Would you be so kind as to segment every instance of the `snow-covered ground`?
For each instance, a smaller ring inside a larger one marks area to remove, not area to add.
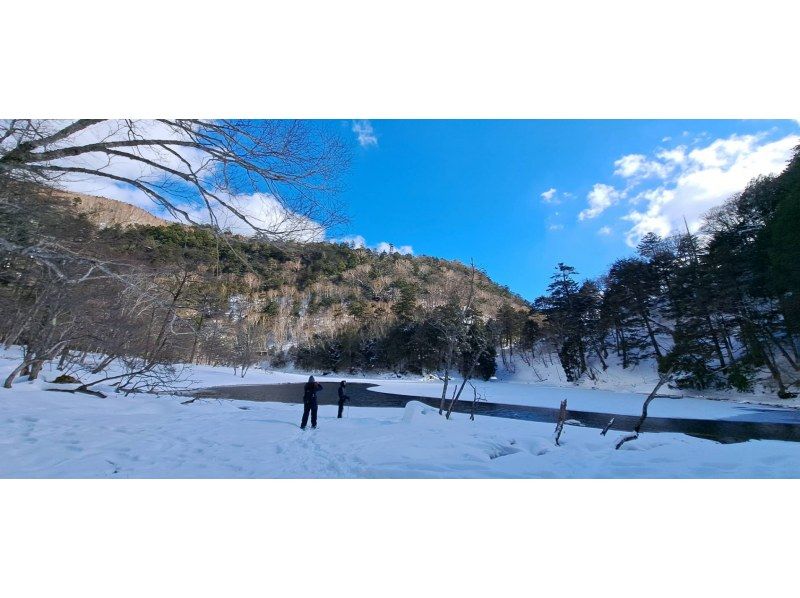
[[[320,406],[320,428],[303,432],[298,427],[302,406],[222,400],[201,400],[182,406],[183,397],[138,394],[125,397],[109,392],[109,398],[46,391],[56,373],[47,366],[40,381],[19,380],[11,390],[0,389],[0,477],[136,477],[140,478],[337,477],[800,477],[800,442],[758,441],[725,445],[677,434],[646,434],[617,451],[613,448],[619,432],[602,437],[596,429],[566,426],[561,446],[554,446],[551,424],[482,417],[473,422],[459,413],[449,422],[424,405],[412,401],[405,409],[351,408],[347,419],[336,420],[334,406]],[[303,381],[304,375],[253,371],[243,379],[229,369],[197,367],[190,373],[200,386]],[[402,381],[383,384],[393,389],[435,389],[435,383]],[[14,366],[15,353],[0,355],[0,377]],[[499,395],[498,389],[526,385],[497,382],[486,384]],[[591,395],[600,391],[577,390]],[[663,399],[666,404],[685,402]],[[623,397],[619,401],[642,402]]]
[[[568,382],[565,374],[556,356],[541,356],[526,362],[518,353],[511,357],[507,356],[505,365],[499,357],[497,380],[537,386],[568,388],[578,388],[609,391],[616,393],[648,394],[658,381],[657,365],[653,359],[643,359],[637,364],[623,368],[620,359],[612,354],[606,361],[608,369],[602,370],[596,357],[589,358],[589,363],[595,374],[594,379],[584,375],[577,383]],[[660,389],[659,394],[678,397],[699,398],[765,405],[800,408],[800,396],[793,399],[780,399],[767,371],[762,371],[756,378],[753,390],[749,392],[739,392],[733,389],[700,391],[692,389],[680,389],[665,385]]]
[[[560,386],[542,384],[493,381],[473,381],[481,397],[490,402],[545,407],[557,409],[561,400],[567,399],[569,410],[609,413],[621,415],[640,415],[646,393],[619,392],[568,385]],[[664,397],[655,399],[648,409],[648,416],[696,419],[716,419],[755,422],[776,422],[800,423],[800,412],[796,409],[791,409],[732,401],[689,398]],[[441,397],[442,383],[438,381],[420,381],[399,380],[395,381],[374,381],[377,385],[369,390],[412,396]],[[463,399],[472,400],[472,391],[468,386],[462,395]],[[448,389],[448,398],[452,395]]]

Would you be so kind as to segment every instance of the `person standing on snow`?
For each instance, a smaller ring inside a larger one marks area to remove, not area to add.
[[[351,398],[344,393],[346,381],[342,380],[338,389],[338,414],[337,418],[342,418],[344,406],[345,401],[349,401]]]
[[[317,425],[317,414],[318,410],[317,397],[317,392],[322,390],[322,385],[315,381],[314,376],[310,376],[308,381],[304,386],[304,409],[301,424],[301,430],[305,429],[308,422],[309,412],[311,415],[311,421],[312,429],[316,429]]]

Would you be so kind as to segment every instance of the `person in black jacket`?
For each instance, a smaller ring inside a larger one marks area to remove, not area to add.
[[[349,401],[350,397],[346,395],[344,391],[346,385],[346,381],[342,380],[338,389],[338,418],[342,418],[344,406],[345,401]]]
[[[317,397],[317,392],[322,390],[322,385],[316,382],[313,376],[310,376],[308,381],[304,386],[304,409],[301,424],[301,429],[304,430],[308,422],[309,412],[311,415],[311,421],[312,429],[316,429],[317,425],[317,414],[318,410]]]

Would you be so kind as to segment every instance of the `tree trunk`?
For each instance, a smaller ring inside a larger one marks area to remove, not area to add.
[[[711,320],[710,315],[706,309],[704,309],[705,318],[707,323],[712,340],[720,363],[720,365],[723,369],[727,367],[721,348],[717,334]]]
[[[441,399],[439,410],[439,415],[443,414],[446,399],[446,395],[449,379],[449,367],[445,370],[444,377],[444,381]]]
[[[662,358],[662,355],[649,319],[649,313],[642,299],[638,295],[638,293],[634,293],[635,295],[637,310],[645,325],[649,337],[657,358]]]
[[[68,346],[65,346],[61,353],[60,359],[57,368],[58,371],[63,371],[67,358],[69,357],[70,351]]]
[[[204,316],[200,316],[198,324],[194,337],[193,343],[190,360],[189,359],[190,363],[194,363],[196,357],[196,353],[199,341],[200,334],[200,330],[202,327],[204,319]]]
[[[566,421],[567,403],[567,399],[561,400],[559,414],[557,424],[555,431],[555,444],[560,447],[560,437],[563,430],[564,422]]]
[[[29,375],[29,382],[37,379],[40,373],[44,363],[44,359],[36,359],[31,365],[31,369]]]
[[[652,402],[661,386],[668,381],[672,374],[673,368],[671,367],[665,374],[661,375],[658,382],[646,399],[642,408],[642,413],[634,428],[634,430],[632,434],[626,436],[619,440],[615,447],[618,450],[625,443],[631,440],[638,438],[641,428],[647,416],[649,404]],[[611,423],[609,423],[610,428]]]
[[[20,373],[39,362],[38,368],[40,371],[42,363],[50,359],[69,343],[68,339],[57,343],[42,355],[38,356],[31,353],[27,354],[20,365],[13,369],[4,382],[4,388],[12,388],[13,382]],[[38,369],[36,373],[38,376]]]
[[[474,373],[474,370],[483,354],[486,351],[480,351],[473,360],[468,371],[463,380],[458,391],[454,396],[450,403],[446,416],[447,420],[449,418],[455,403],[459,399],[466,384],[472,377]]]
[[[622,358],[623,364],[623,369],[627,369],[629,365],[628,358],[627,346],[627,342],[624,335],[624,331],[620,329],[621,343]]]
[[[473,392],[474,394],[472,404],[471,402],[470,420],[473,421],[475,420],[475,412],[476,406],[478,399],[477,389],[473,386]]]
[[[596,353],[601,362],[603,370],[604,371],[608,370],[608,365],[603,357],[602,352],[598,349],[600,348],[596,348]]]
[[[21,372],[27,368],[33,362],[33,358],[29,360],[23,360],[23,362],[15,368],[11,372],[6,379],[3,386],[8,389],[12,388],[13,382]]]
[[[788,391],[782,379],[779,368],[778,368],[774,358],[774,355],[765,342],[761,343],[763,352],[762,356],[766,365],[779,388],[778,393],[779,398],[785,398],[791,395]]]
[[[766,333],[768,338],[778,349],[792,368],[796,370],[800,369],[797,364],[774,335],[770,333]]]

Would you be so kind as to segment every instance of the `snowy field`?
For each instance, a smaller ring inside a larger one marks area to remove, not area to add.
[[[208,399],[182,406],[183,397],[144,395],[119,396],[110,391],[109,398],[46,391],[54,386],[42,380],[31,382],[21,379],[11,390],[0,389],[0,478],[117,478],[384,477],[392,478],[601,477],[800,477],[800,442],[758,441],[725,445],[677,434],[647,434],[615,451],[616,431],[603,438],[596,429],[566,426],[561,446],[554,446],[553,425],[480,416],[473,422],[461,413],[448,421],[421,403],[410,403],[405,409],[351,408],[347,419],[336,420],[334,406],[320,406],[320,428],[303,432],[298,428],[302,406]],[[304,375],[253,371],[243,379],[229,369],[197,367],[191,372],[199,386],[302,381]],[[435,390],[437,383],[400,381],[383,384],[392,390]],[[0,376],[11,370],[16,355],[8,353],[0,357]],[[493,382],[492,390],[518,394],[514,387],[526,385]],[[641,406],[641,395],[616,399],[631,402],[631,413]],[[732,404],[709,402],[709,409],[743,407]],[[43,379],[53,379],[55,372],[45,367]],[[685,401],[662,399],[666,405]],[[582,394],[602,392],[576,389]]]
[[[648,394],[658,381],[657,364],[653,359],[644,359],[637,364],[623,369],[620,359],[611,354],[607,361],[608,368],[603,370],[595,358],[589,360],[595,375],[594,380],[586,376],[576,383],[568,382],[566,376],[557,359],[545,357],[532,360],[527,363],[516,354],[513,358],[507,359],[508,368],[498,361],[498,380],[505,382],[550,388],[582,389],[596,391],[607,391],[629,395]],[[755,382],[752,392],[739,392],[733,389],[719,390],[711,390],[679,389],[665,385],[660,389],[659,394],[677,397],[707,399],[753,404],[800,408],[800,397],[792,399],[781,399],[777,397],[776,390],[767,371],[761,371]]]

